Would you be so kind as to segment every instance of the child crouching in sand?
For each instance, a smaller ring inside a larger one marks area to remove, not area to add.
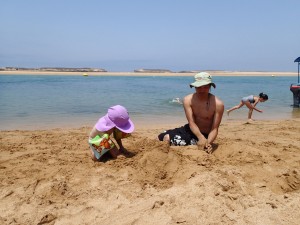
[[[99,119],[91,131],[89,137],[89,145],[91,150],[92,156],[93,161],[100,161],[103,155],[108,152],[113,158],[115,158],[122,153],[126,153],[128,151],[124,147],[122,143],[122,139],[128,137],[133,132],[134,128],[134,124],[130,119],[126,108],[120,105],[116,105],[109,108],[107,114]],[[119,146],[119,150],[115,143],[111,139],[111,135],[113,136]]]
[[[252,115],[253,109],[261,113],[263,112],[263,111],[256,108],[257,103],[262,102],[264,102],[268,100],[268,95],[263,93],[260,93],[259,96],[249,95],[251,96],[244,97],[242,98],[240,103],[237,105],[228,110],[227,109],[227,114],[229,117],[229,113],[234,110],[241,108],[244,104],[245,105],[249,108],[248,116],[248,120],[251,121],[252,121]]]

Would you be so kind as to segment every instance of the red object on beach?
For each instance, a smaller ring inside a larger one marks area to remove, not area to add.
[[[300,86],[299,75],[300,61],[300,57],[298,57],[298,58],[294,60],[294,62],[298,62],[298,83],[291,84],[290,89],[290,90],[293,94],[293,98],[294,102],[293,106],[296,107],[300,107]]]
[[[300,107],[300,83],[294,84],[296,83],[292,84],[291,83],[290,90],[293,94],[293,99],[294,103],[293,106],[296,107]]]
[[[296,89],[300,88],[300,84],[292,84],[290,88],[291,89]]]

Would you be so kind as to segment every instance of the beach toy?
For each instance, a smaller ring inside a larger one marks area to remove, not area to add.
[[[98,135],[93,138],[94,139],[89,140],[89,143],[92,144],[97,145],[95,146],[100,146],[101,141],[104,139],[109,139],[109,138],[108,134],[105,134],[101,137]]]
[[[115,147],[115,145],[113,141],[110,138],[108,134],[105,134],[101,136],[98,135],[93,138],[94,139],[89,140],[89,142],[94,148],[99,154],[100,152],[99,158],[108,151]]]

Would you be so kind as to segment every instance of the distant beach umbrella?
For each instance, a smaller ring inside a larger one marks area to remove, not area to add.
[[[298,57],[298,58],[294,60],[294,62],[298,62],[298,84],[299,82],[299,69],[300,61],[300,57]]]

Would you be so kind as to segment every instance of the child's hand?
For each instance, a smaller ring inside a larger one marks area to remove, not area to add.
[[[126,157],[131,157],[135,155],[135,154],[129,151],[123,147],[119,149],[120,154],[121,154]]]
[[[119,152],[123,154],[126,154],[128,152],[124,147],[120,147]]]

